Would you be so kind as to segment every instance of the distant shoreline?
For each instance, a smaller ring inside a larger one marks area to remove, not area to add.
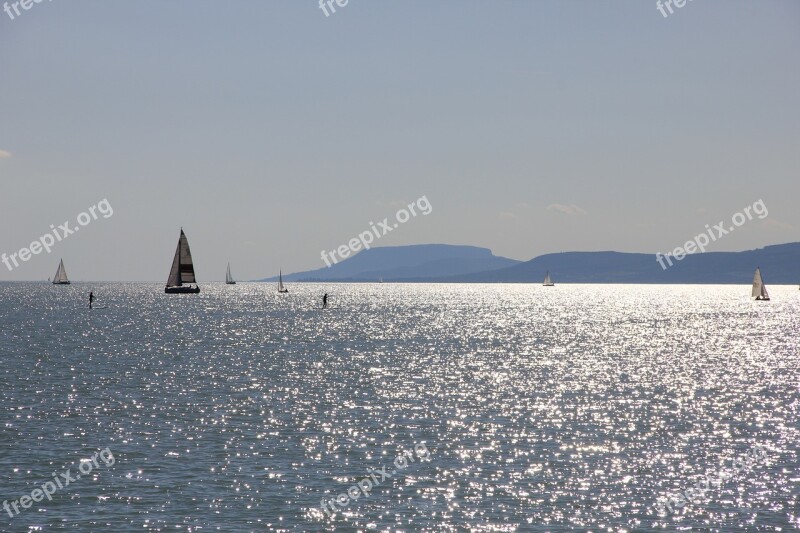
[[[297,285],[328,285],[332,284],[349,285],[365,284],[384,285],[504,285],[524,285],[541,286],[541,281],[487,281],[453,282],[431,281],[360,281],[336,280],[334,281],[294,281],[290,283]],[[661,283],[647,282],[557,282],[554,286],[603,285],[628,285],[651,286],[693,285],[714,286],[751,286],[750,280],[740,282],[665,282]],[[62,287],[58,290],[69,290],[70,286],[100,284],[122,284],[163,285],[162,281],[131,281],[109,280],[91,280],[89,281],[72,281],[71,285]],[[49,281],[26,280],[0,280],[0,284],[34,284],[53,285]],[[800,283],[766,283],[770,287],[798,287]],[[215,281],[198,282],[200,286],[207,285],[227,285],[224,280]],[[264,284],[268,285],[273,283],[257,280],[250,281],[237,281],[237,284]]]

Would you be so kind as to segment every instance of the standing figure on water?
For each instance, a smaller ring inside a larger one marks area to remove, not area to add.
[[[322,309],[327,308],[327,305],[328,295],[326,292],[323,297],[323,304]]]
[[[95,300],[95,296],[93,295],[93,291],[90,291],[89,298],[89,309],[92,309],[92,305],[94,300]]]

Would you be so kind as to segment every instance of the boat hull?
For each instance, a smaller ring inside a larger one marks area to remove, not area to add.
[[[289,292],[288,289],[284,289],[282,290],[278,290],[278,293],[287,293]]]
[[[62,281],[58,282],[53,282],[54,285],[69,285],[72,283],[69,281]]]
[[[193,287],[175,286],[169,287],[165,287],[165,294],[196,294],[200,293],[200,287]]]

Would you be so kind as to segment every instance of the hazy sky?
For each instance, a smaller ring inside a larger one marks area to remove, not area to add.
[[[526,260],[544,253],[571,250],[668,251],[761,198],[770,216],[747,223],[716,242],[710,250],[738,250],[800,240],[800,1],[694,0],[664,19],[651,0],[607,1],[354,0],[327,18],[315,0],[253,1],[159,0],[44,0],[14,18],[0,11],[0,253],[14,253],[67,219],[73,227],[78,214],[105,198],[115,210],[10,272],[0,263],[0,280],[47,279],[63,256],[72,280],[166,280],[181,225],[189,237],[200,281],[222,279],[229,260],[236,278],[247,279],[325,266],[319,251],[333,249],[424,194],[434,208],[430,215],[413,218],[376,244],[449,243],[485,246],[499,255]]]

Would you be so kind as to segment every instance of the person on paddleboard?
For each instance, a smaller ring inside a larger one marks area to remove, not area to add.
[[[94,300],[95,300],[95,296],[94,296],[92,291],[90,291],[89,298],[89,309],[92,309],[92,305]]]
[[[323,297],[323,309],[327,307],[328,294],[326,292]]]

